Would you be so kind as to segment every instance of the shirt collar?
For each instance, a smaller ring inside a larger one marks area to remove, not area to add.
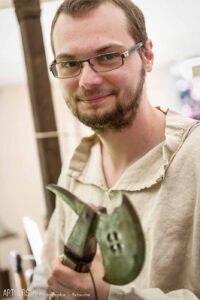
[[[136,191],[151,187],[164,179],[169,166],[174,157],[182,145],[192,126],[198,122],[191,119],[185,118],[173,111],[169,110],[163,111],[166,115],[165,140],[128,167],[120,178],[111,189],[113,190]],[[83,139],[75,151],[69,165],[68,175],[85,184],[90,184],[95,185],[105,190],[107,190],[101,163],[101,152],[99,140],[95,134],[91,136]]]

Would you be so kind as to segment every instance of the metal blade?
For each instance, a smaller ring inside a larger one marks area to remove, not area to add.
[[[112,214],[103,215],[99,215],[96,225],[96,230],[95,235],[99,244],[102,253],[105,272],[104,280],[112,284],[121,285],[127,284],[134,280],[139,274],[143,265],[145,257],[145,241],[140,221],[133,206],[127,197],[123,194],[123,200],[121,205],[114,210]]]
[[[47,189],[52,192],[57,196],[62,198],[66,204],[67,203],[79,216],[81,212],[86,205],[84,202],[83,202],[78,198],[70,192],[61,187],[54,184],[50,184],[46,186]]]

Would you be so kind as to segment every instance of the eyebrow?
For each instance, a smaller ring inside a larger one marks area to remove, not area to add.
[[[113,51],[122,51],[120,50],[125,49],[123,45],[117,44],[110,44],[106,46],[104,46],[96,50],[96,53],[100,53],[108,51],[111,51],[112,47],[114,49],[118,49]]]
[[[120,51],[125,50],[124,46],[123,46],[119,44],[109,44],[109,45],[101,47],[101,48],[95,50],[95,52],[94,56],[102,53],[106,53],[116,51],[116,52]],[[80,59],[78,58],[74,55],[73,55],[66,53],[60,53],[60,54],[56,56],[56,60],[62,60],[66,59],[75,60]]]
[[[69,59],[74,59],[72,60],[76,59],[76,57],[72,55],[65,53],[60,53],[60,54],[56,56],[56,60]]]

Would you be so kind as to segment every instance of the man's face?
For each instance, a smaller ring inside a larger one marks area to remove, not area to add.
[[[88,63],[85,62],[80,75],[74,78],[60,79],[61,88],[66,102],[73,113],[81,122],[95,130],[117,129],[129,126],[132,122],[137,111],[138,105],[142,97],[145,75],[146,71],[140,56],[136,50],[129,58],[124,60],[124,65],[117,69],[103,73],[98,73],[91,69]],[[65,14],[61,14],[56,22],[53,34],[53,39],[56,58],[62,56],[63,60],[70,57],[73,59],[84,59],[92,57],[96,55],[112,52],[122,52],[133,46],[135,42],[128,32],[126,16],[122,10],[113,4],[107,3],[81,17],[73,17]]]

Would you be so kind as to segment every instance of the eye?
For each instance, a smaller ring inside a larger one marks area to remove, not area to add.
[[[112,52],[114,53],[109,53],[101,55],[95,58],[97,59],[95,59],[96,61],[94,62],[100,66],[106,66],[106,67],[108,66],[113,68],[115,65],[119,65],[121,62],[121,54],[117,52]]]
[[[68,61],[64,62],[60,62],[60,67],[63,68],[69,68],[67,69],[79,67],[79,62],[77,61]]]
[[[102,61],[110,61],[116,59],[117,56],[118,58],[120,54],[118,53],[109,53],[105,54],[99,57]]]

